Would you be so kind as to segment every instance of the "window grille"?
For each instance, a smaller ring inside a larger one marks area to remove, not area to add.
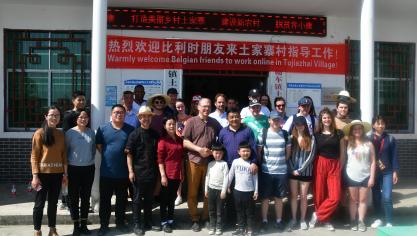
[[[87,104],[89,104],[90,91],[91,45],[91,35],[89,31],[48,31],[14,30],[7,29],[4,31],[5,43],[5,131],[23,131],[32,130],[39,127],[44,119],[43,114],[48,106],[54,105],[59,107],[62,112],[72,108],[71,99],[72,93],[79,90],[84,91],[87,96]]]
[[[415,43],[375,42],[374,55],[374,114],[382,115],[386,120],[386,127],[390,132],[399,133],[412,133],[414,130],[414,101],[415,49]],[[360,85],[360,41],[354,40],[347,41],[349,51],[348,72],[346,76],[346,87],[355,98],[358,98],[358,102],[354,106],[354,111],[359,111],[360,97],[359,87]],[[359,116],[359,112],[355,115]]]

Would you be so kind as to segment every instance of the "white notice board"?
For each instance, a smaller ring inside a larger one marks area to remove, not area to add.
[[[161,80],[152,80],[134,79],[127,79],[129,80],[125,80],[123,86],[124,86],[124,90],[127,90],[134,91],[134,87],[139,84],[143,85],[145,89],[145,97],[143,98],[147,99],[154,94],[162,94],[163,92],[162,83],[164,82]]]
[[[288,110],[287,113],[293,111],[291,112],[295,113],[298,107],[298,100],[304,96],[309,96],[313,99],[314,105],[316,110],[321,108],[321,99],[322,87],[320,83],[287,83],[286,96],[287,94],[287,108],[289,108],[289,112]],[[293,113],[288,113],[291,114]]]

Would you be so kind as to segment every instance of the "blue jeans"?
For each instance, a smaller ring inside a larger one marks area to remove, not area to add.
[[[375,184],[372,188],[372,193],[373,205],[377,218],[380,218],[382,215],[382,208],[385,215],[385,219],[386,223],[392,223],[392,219],[393,205],[392,200],[393,178],[393,173],[391,170],[390,172],[384,173],[378,172],[375,180]]]

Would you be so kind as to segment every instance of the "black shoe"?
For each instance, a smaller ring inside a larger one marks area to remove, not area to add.
[[[126,233],[128,230],[128,228],[126,224],[124,223],[119,223],[121,224],[116,224],[116,229],[123,233]]]
[[[78,226],[74,226],[74,227],[73,231],[72,236],[80,236],[81,231],[80,233],[80,227]]]
[[[279,231],[284,231],[285,227],[285,226],[282,221],[278,223],[276,223],[274,224],[274,228],[278,230]]]
[[[232,234],[233,235],[243,235],[245,232],[245,230],[241,228],[237,228]]]
[[[80,233],[83,234],[90,235],[91,233],[91,232],[87,227],[87,220],[81,220],[80,229]]]
[[[162,227],[162,230],[166,233],[172,233],[172,229],[170,224],[166,223],[168,224],[164,224]]]
[[[161,226],[157,226],[152,223],[154,222],[149,222],[145,223],[143,228],[145,229],[143,230],[149,231],[147,230],[157,231],[155,232],[161,231]]]
[[[148,223],[147,223],[143,224],[142,230],[143,229],[145,231],[151,230],[152,229],[152,225]]]
[[[191,231],[198,232],[201,230],[200,227],[199,223],[196,221],[194,221],[191,228],[193,230]]]
[[[153,226],[151,227],[152,231],[158,232],[162,231],[162,227],[160,226]]]
[[[82,225],[79,229],[81,234],[83,234],[90,235],[91,233],[91,232],[87,227],[86,225]]]
[[[138,224],[135,224],[133,231],[133,233],[137,236],[141,236],[145,234],[145,230],[141,228]]]
[[[260,233],[264,233],[268,231],[268,222],[262,222],[260,229]]]
[[[107,226],[101,226],[98,232],[98,236],[105,236],[109,231],[109,227]]]

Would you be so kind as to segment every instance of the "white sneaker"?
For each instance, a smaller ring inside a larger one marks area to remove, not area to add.
[[[331,223],[327,222],[324,224],[328,231],[335,231],[335,229],[333,225]]]
[[[67,204],[62,202],[62,200],[59,206],[60,210],[64,210],[67,209]]]
[[[314,228],[316,224],[318,219],[317,220],[317,216],[315,212],[313,212],[311,219],[309,223],[310,228]]]
[[[371,225],[371,228],[375,228],[374,229],[382,226],[383,223],[382,222],[380,219],[375,220]]]
[[[307,223],[304,221],[303,220],[300,224],[300,229],[303,230],[307,230],[308,228]]]
[[[385,227],[392,227],[394,226],[390,223],[387,223]]]
[[[181,196],[177,196],[176,200],[175,201],[175,206],[176,206],[180,205],[183,201]]]
[[[212,230],[209,230],[208,234],[210,235],[214,235],[215,234],[215,230],[214,229],[210,229]]]

